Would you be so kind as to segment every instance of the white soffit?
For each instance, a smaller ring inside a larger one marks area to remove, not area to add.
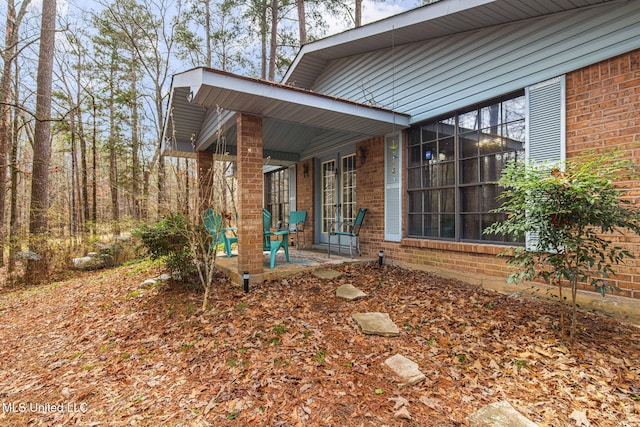
[[[285,122],[290,122],[323,129],[340,131],[369,136],[378,136],[391,132],[394,128],[401,129],[409,126],[409,115],[396,113],[392,111],[295,88],[272,82],[239,76],[211,69],[199,68],[178,75],[174,80],[174,86],[187,86],[192,89],[189,95],[191,103],[207,107],[219,107],[225,110],[251,114]]]

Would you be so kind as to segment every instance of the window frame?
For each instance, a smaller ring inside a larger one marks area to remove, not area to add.
[[[271,227],[276,228],[279,220],[283,224],[288,223],[290,208],[290,187],[289,183],[290,179],[289,173],[289,169],[285,167],[265,173],[264,198],[265,207],[271,214]]]
[[[413,126],[410,130],[406,151],[407,182],[406,186],[407,208],[407,237],[412,238],[488,244],[513,245],[522,245],[524,241],[513,242],[509,236],[486,236],[481,231],[489,225],[486,221],[500,220],[500,215],[488,212],[501,204],[497,200],[487,203],[486,194],[498,196],[499,190],[497,183],[502,169],[507,161],[513,159],[524,161],[526,156],[528,114],[526,92],[522,89],[438,117]],[[505,111],[515,111],[519,113],[516,120],[510,120]],[[471,199],[463,197],[465,193],[475,195],[475,203],[469,203]],[[472,144],[463,145],[465,140],[478,143],[470,150],[466,149]],[[472,126],[463,127],[464,118],[471,119]],[[494,122],[493,106],[498,106],[497,113],[498,120]],[[518,146],[510,148],[509,141],[517,141]],[[514,131],[516,136],[508,137],[510,131]],[[462,229],[466,225],[474,225],[469,229]],[[487,126],[483,126],[483,113],[486,122]],[[504,110],[509,105],[513,110]],[[492,119],[486,120],[489,114]]]

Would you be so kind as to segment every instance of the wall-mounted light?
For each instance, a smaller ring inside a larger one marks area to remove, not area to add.
[[[306,162],[302,164],[303,175],[306,179],[307,178],[309,174],[309,167],[308,162]]]

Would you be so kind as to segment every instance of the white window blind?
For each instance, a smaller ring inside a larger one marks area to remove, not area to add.
[[[565,113],[566,97],[565,76],[539,83],[527,88],[525,92],[527,97],[528,113],[526,155],[527,159],[537,162],[555,163],[564,161],[566,156],[566,138]],[[534,248],[537,241],[536,233],[528,233],[526,241],[527,248]]]

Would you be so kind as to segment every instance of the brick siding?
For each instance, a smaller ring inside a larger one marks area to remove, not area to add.
[[[301,211],[306,209],[307,215],[304,234],[306,241],[307,247],[311,247],[314,241],[314,193],[315,183],[314,159],[309,159],[298,163],[296,167],[296,210]]]
[[[584,150],[596,150],[602,153],[617,149],[626,153],[636,164],[640,163],[640,49],[630,52],[567,74],[566,121],[567,158],[577,157]],[[615,267],[616,275],[610,281],[611,285],[621,288],[622,291],[612,293],[640,299],[640,238],[632,235],[618,235],[613,239],[634,254],[636,259],[627,260],[624,265]],[[629,189],[628,200],[636,207],[640,209],[640,182],[624,182]],[[594,290],[589,286],[584,287],[588,290]]]

